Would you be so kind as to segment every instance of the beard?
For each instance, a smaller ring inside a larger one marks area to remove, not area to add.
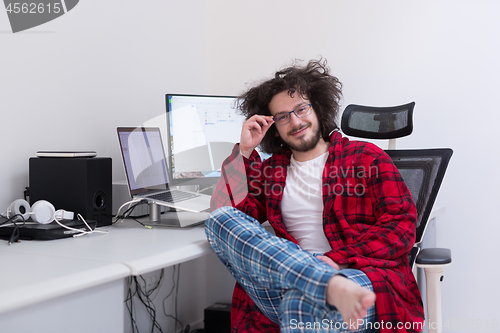
[[[300,138],[298,143],[296,142],[292,142],[287,139],[282,139],[288,146],[292,150],[300,152],[306,152],[315,148],[321,138],[320,131],[318,127],[314,128],[310,128],[313,130],[312,136],[308,139],[304,138]],[[311,126],[310,123],[300,127],[296,130],[294,130],[288,133],[289,134],[296,132],[302,129],[307,126]]]

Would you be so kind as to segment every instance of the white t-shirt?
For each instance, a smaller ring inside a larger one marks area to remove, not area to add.
[[[298,241],[300,246],[312,253],[322,253],[332,250],[323,231],[323,224],[322,220],[323,210],[322,187],[322,175],[325,164],[328,157],[328,151],[317,158],[303,162],[296,161],[292,155],[290,164],[287,169],[286,183],[281,204],[282,217],[288,232]]]

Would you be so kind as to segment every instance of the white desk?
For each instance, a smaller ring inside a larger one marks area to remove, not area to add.
[[[2,332],[63,332],[67,331],[78,332],[123,332],[124,323],[123,300],[124,277],[130,275],[130,271],[125,265],[82,259],[74,259],[57,256],[51,256],[34,253],[22,253],[4,243],[0,247],[0,265],[2,273],[0,275],[0,327]],[[68,326],[68,322],[76,326]]]
[[[8,246],[14,251],[21,253],[34,253],[52,256],[56,256],[91,260],[126,265],[129,269],[131,275],[138,275],[147,273],[200,257],[212,251],[207,241],[202,225],[190,228],[170,228],[156,227],[149,229],[141,226],[135,222],[129,220],[114,226],[110,226],[100,229],[111,231],[107,234],[96,234],[74,238],[70,238],[51,241],[26,241]]]
[[[2,248],[0,259],[0,267],[2,267],[2,274],[0,274],[0,313],[7,312],[72,293],[127,277],[131,271],[122,265],[83,259],[76,260],[68,258],[31,253],[19,253],[14,250]]]
[[[111,231],[107,234],[95,234],[81,237],[49,241],[23,241],[9,246],[6,241],[0,241],[0,328],[7,331],[66,332],[124,332],[124,303],[125,277],[132,275],[140,275],[200,257],[212,251],[206,239],[203,226],[184,229],[155,227],[151,231],[132,221],[127,221],[122,224],[104,228]],[[66,325],[75,322],[75,327]],[[58,326],[62,320],[65,326]]]

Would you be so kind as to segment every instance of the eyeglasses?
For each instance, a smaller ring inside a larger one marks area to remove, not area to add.
[[[279,113],[273,117],[274,123],[275,121],[276,126],[281,126],[286,124],[290,122],[292,112],[293,113],[299,118],[302,118],[307,116],[311,114],[312,108],[311,109],[312,104],[301,105],[298,109],[289,112],[285,112]]]

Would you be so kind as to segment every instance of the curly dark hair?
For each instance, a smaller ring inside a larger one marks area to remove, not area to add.
[[[339,111],[340,103],[342,96],[342,85],[338,79],[330,74],[330,69],[327,65],[327,60],[310,60],[306,66],[300,66],[296,64],[276,72],[274,78],[268,80],[248,90],[237,98],[237,107],[247,119],[256,114],[270,116],[269,104],[274,96],[286,90],[291,97],[297,90],[303,98],[307,98],[312,104],[312,106],[317,116],[320,128],[320,134],[327,142],[332,131],[339,128],[336,119]],[[271,126],[260,144],[260,148],[267,153],[281,153],[283,148],[287,148],[286,143],[278,136],[276,136],[277,131],[276,126]]]

